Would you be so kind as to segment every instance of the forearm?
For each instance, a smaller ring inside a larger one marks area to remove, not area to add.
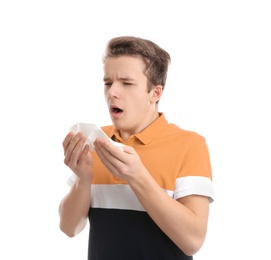
[[[205,238],[208,214],[205,209],[198,214],[193,211],[193,205],[191,204],[192,207],[188,207],[168,196],[164,191],[149,174],[144,174],[143,178],[138,178],[130,182],[131,187],[142,205],[154,221],[169,238],[187,255],[193,255],[199,250]]]
[[[70,192],[64,197],[59,206],[60,224],[60,229],[68,236],[72,237],[78,234],[85,226],[87,222],[88,214],[90,203],[90,183],[83,183],[77,180],[71,188]]]

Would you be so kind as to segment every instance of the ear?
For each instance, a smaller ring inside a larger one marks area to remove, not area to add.
[[[162,97],[163,90],[161,85],[157,85],[151,90],[150,101],[152,103],[156,103],[159,99],[160,101],[161,95]]]

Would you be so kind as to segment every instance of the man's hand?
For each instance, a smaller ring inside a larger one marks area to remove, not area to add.
[[[134,178],[138,178],[140,174],[146,171],[144,166],[134,148],[129,146],[125,146],[121,148],[115,146],[106,140],[101,138],[98,138],[94,141],[95,149],[100,159],[105,166],[111,173],[117,177],[127,181],[128,182],[132,181]]]
[[[81,181],[86,181],[90,182],[92,180],[93,174],[93,164],[92,157],[89,151],[89,146],[87,143],[85,146],[86,139],[81,132],[78,132],[75,136],[73,132],[69,132],[67,136],[65,138],[62,144],[64,149],[64,156],[65,154],[64,162],[77,176]]]

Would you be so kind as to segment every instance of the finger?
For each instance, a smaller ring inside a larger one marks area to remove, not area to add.
[[[79,150],[81,153],[81,151],[86,140],[85,136],[84,138],[82,134],[83,133],[78,133],[71,139],[66,149],[64,162],[65,162],[66,165],[70,164],[71,161],[73,161],[73,165],[76,160],[76,155],[78,161]]]
[[[70,142],[67,144],[67,148],[66,151],[70,153],[71,153],[77,144],[81,139],[83,136],[84,135],[80,132],[76,134],[75,134],[71,140],[70,138]]]
[[[84,164],[91,165],[92,163],[92,158],[89,151],[90,147],[87,143],[83,148],[83,149],[79,158],[78,163],[79,166]]]
[[[94,143],[95,147],[96,147],[96,145],[103,151],[106,156],[107,153],[109,157],[109,154],[121,161],[123,161],[124,149],[117,147],[111,143],[107,140],[101,138],[97,138]]]
[[[62,145],[64,150],[64,154],[65,156],[66,152],[68,146],[70,142],[74,136],[74,133],[73,132],[69,132],[64,139],[62,143]]]
[[[110,172],[116,175],[118,174],[118,169],[122,168],[125,165],[124,160],[120,160],[118,156],[115,155],[118,153],[122,153],[124,152],[120,150],[109,142],[105,140],[101,139],[99,139],[96,141],[95,148],[96,152],[103,164],[107,167]]]
[[[95,143],[95,147],[96,151],[100,157],[104,162],[114,160],[112,159],[116,158],[114,152],[115,151],[110,150],[110,146],[113,146],[108,141],[100,138],[97,138],[94,143]]]

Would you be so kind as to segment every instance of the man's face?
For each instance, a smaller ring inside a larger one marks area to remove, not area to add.
[[[120,57],[108,58],[104,65],[104,90],[105,96],[112,122],[115,126],[121,132],[127,133],[128,136],[141,131],[153,121],[154,113],[156,116],[155,107],[155,103],[152,97],[154,90],[148,93],[147,88],[147,78],[144,74],[145,65],[141,58],[126,56],[122,56]]]

